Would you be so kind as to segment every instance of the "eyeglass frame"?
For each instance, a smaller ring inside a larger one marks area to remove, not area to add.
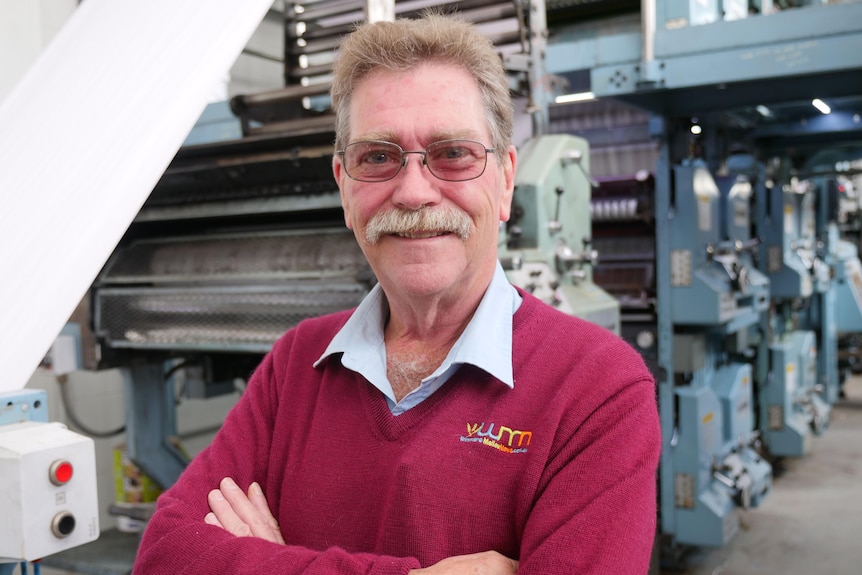
[[[407,164],[407,154],[422,154],[421,165],[425,166],[430,174],[441,181],[454,182],[461,182],[474,180],[482,176],[487,168],[488,153],[496,154],[496,148],[488,148],[482,143],[478,141],[462,138],[455,138],[453,139],[440,140],[428,144],[424,150],[417,150],[413,151],[405,150],[398,144],[384,140],[360,140],[347,144],[342,150],[338,150],[334,153],[341,157],[344,170],[348,177],[353,180],[368,183],[380,183],[392,180],[400,174],[402,170]],[[428,148],[437,144],[444,144],[448,142],[467,142],[480,145],[485,153],[484,163],[481,171],[476,175],[468,178],[455,180],[443,178],[439,176],[428,166],[427,159]],[[376,180],[359,179],[350,174],[346,164],[343,160],[345,156],[347,149],[351,146],[362,144],[384,144],[393,146],[399,150],[401,154],[398,170],[391,176],[385,179]]]

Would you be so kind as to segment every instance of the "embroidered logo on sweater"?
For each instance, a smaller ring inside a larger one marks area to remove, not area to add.
[[[513,429],[507,426],[500,425],[495,432],[496,423],[491,423],[486,427],[486,423],[467,423],[467,435],[459,437],[461,442],[475,442],[498,450],[507,453],[527,453],[532,437],[532,432]]]

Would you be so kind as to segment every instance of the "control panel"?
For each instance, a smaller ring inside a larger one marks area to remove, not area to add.
[[[96,540],[99,535],[99,514],[94,443],[92,439],[70,431],[63,424],[31,421],[0,425],[0,517],[0,562],[36,560],[61,551]]]

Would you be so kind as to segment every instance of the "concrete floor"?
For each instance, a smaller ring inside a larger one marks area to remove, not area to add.
[[[834,409],[830,428],[822,436],[814,438],[809,455],[799,459],[784,459],[777,468],[772,492],[758,509],[740,511],[742,529],[727,546],[713,550],[700,549],[689,553],[677,571],[662,571],[662,575],[862,575],[862,377],[856,375],[846,383],[847,398],[840,401]],[[42,575],[75,575],[70,572],[43,567]]]
[[[741,512],[741,531],[727,546],[714,550],[701,550],[690,553],[680,571],[662,573],[677,575],[855,575],[862,574],[862,377],[855,376],[846,383],[847,397],[834,406],[831,427],[821,436],[814,438],[809,455],[798,459],[783,459],[774,471],[776,475],[772,492],[759,508]]]

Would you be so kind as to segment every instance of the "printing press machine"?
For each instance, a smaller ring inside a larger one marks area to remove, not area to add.
[[[527,141],[519,151],[511,220],[501,229],[499,256],[510,281],[563,312],[586,319],[618,334],[621,330],[619,301],[593,282],[593,269],[600,255],[593,247],[590,212],[592,180],[589,170],[589,146],[585,140],[567,135],[546,135]]]
[[[662,405],[665,417],[672,408],[675,423],[665,464],[674,482],[662,496],[662,520],[675,526],[677,542],[694,545],[722,545],[731,539],[740,525],[734,508],[757,506],[772,488],[772,469],[761,453],[756,425],[753,370],[747,359],[752,353],[751,330],[758,325],[768,306],[769,281],[754,266],[743,248],[750,240],[743,226],[733,225],[742,219],[735,202],[747,207],[748,196],[738,193],[722,192],[703,162],[692,160],[673,166],[669,196],[660,185],[656,200],[664,227],[656,236],[660,247],[658,267],[670,272],[660,276],[669,297],[668,309],[673,332],[673,405]]]
[[[772,485],[769,458],[804,454],[806,437],[825,428],[835,387],[832,343],[835,331],[828,303],[839,282],[850,311],[837,320],[855,320],[854,265],[848,249],[832,247],[830,225],[819,195],[790,197],[786,221],[782,192],[815,172],[800,165],[806,157],[859,139],[857,106],[860,90],[859,20],[861,3],[738,4],[660,0],[644,3],[637,18],[580,23],[554,30],[548,46],[548,70],[569,77],[587,76],[581,87],[604,102],[610,99],[652,114],[641,122],[656,146],[656,161],[639,167],[620,159],[621,170],[603,172],[592,203],[610,193],[620,200],[594,212],[594,246],[602,253],[593,275],[599,285],[620,298],[623,336],[643,353],[656,377],[664,443],[659,474],[659,526],[662,562],[677,569],[687,546],[723,546],[740,524],[733,507],[755,506]],[[622,139],[639,131],[623,114],[609,126],[605,115],[576,125],[613,145],[616,154],[637,156],[645,140]],[[737,145],[751,152],[759,161],[786,160],[783,171],[736,180],[747,169],[732,166]],[[654,174],[654,207],[631,201],[648,180],[630,176],[642,167]],[[830,117],[812,110],[813,97],[836,103]],[[785,221],[801,236],[791,240],[782,236]],[[749,225],[737,226],[732,217],[736,209],[741,223],[746,210]],[[709,170],[708,178],[696,176],[699,161]],[[640,301],[645,322],[633,323]],[[847,344],[845,362],[860,354]],[[856,324],[846,326],[849,342]],[[654,336],[642,327],[655,326]]]
[[[658,368],[657,361],[656,266],[654,206],[655,178],[650,172],[643,171],[629,176],[597,178],[598,187],[594,190],[590,207],[593,235],[592,246],[601,255],[593,266],[593,277],[597,284],[610,293],[619,302],[621,318],[621,336],[639,350],[654,374]]]
[[[751,229],[754,190],[745,182],[714,179],[704,164],[693,159],[673,167],[671,181],[658,183],[654,175],[645,171],[628,176],[599,178],[591,203],[593,243],[601,256],[593,267],[595,282],[621,303],[621,335],[641,353],[659,380],[664,372],[659,364],[659,349],[673,343],[673,399],[662,404],[662,417],[674,422],[662,466],[672,480],[660,490],[660,518],[665,529],[673,531],[676,544],[720,547],[732,538],[740,526],[736,508],[757,507],[772,489],[772,470],[762,447],[758,422],[755,370],[760,325],[769,308],[769,279],[758,270],[754,256],[759,244]],[[660,318],[659,297],[663,297],[667,320]]]
[[[837,362],[830,360],[825,364],[838,372],[833,374],[826,366],[819,367],[819,371],[826,377],[823,388],[826,401],[831,404],[843,395],[843,385],[850,372],[858,371],[861,356],[858,347],[859,335],[862,331],[862,267],[859,261],[860,198],[858,189],[860,178],[857,160],[852,159],[860,156],[862,151],[851,147],[841,150],[826,150],[816,155],[807,162],[806,170],[811,176],[807,182],[818,198],[818,238],[825,261],[830,266],[832,279],[829,290],[820,309],[827,310],[822,315],[831,331],[836,333],[837,345],[832,347],[837,355]]]
[[[760,425],[766,447],[774,456],[801,456],[809,449],[811,434],[822,432],[828,424],[832,393],[821,393],[837,384],[831,374],[837,367],[834,333],[834,305],[824,305],[831,297],[831,270],[818,248],[818,212],[822,215],[825,204],[818,209],[817,196],[806,183],[783,177],[781,167],[772,167],[768,178],[766,168],[743,155],[729,160],[731,171],[747,172],[757,193],[755,228],[763,240],[759,248],[759,267],[770,279],[771,312],[762,329],[769,352],[758,354],[761,361],[758,377]],[[824,358],[830,361],[829,373],[818,376],[818,366],[825,366]],[[763,364],[769,356],[769,368]]]
[[[309,120],[295,120],[293,131],[282,126],[276,134],[249,133],[238,139],[185,146],[180,150],[91,289],[92,328],[101,348],[101,367],[121,367],[127,386],[127,428],[130,457],[161,486],[172,485],[188,460],[175,440],[176,424],[173,404],[165,401],[166,383],[176,371],[183,370],[189,388],[202,397],[233,390],[233,379],[247,377],[278,337],[305,318],[355,306],[376,281],[351,232],[344,226],[339,194],[331,173],[333,128],[331,116],[320,115]],[[239,97],[233,105],[253,117],[255,105]],[[301,97],[294,91],[283,98]]]

